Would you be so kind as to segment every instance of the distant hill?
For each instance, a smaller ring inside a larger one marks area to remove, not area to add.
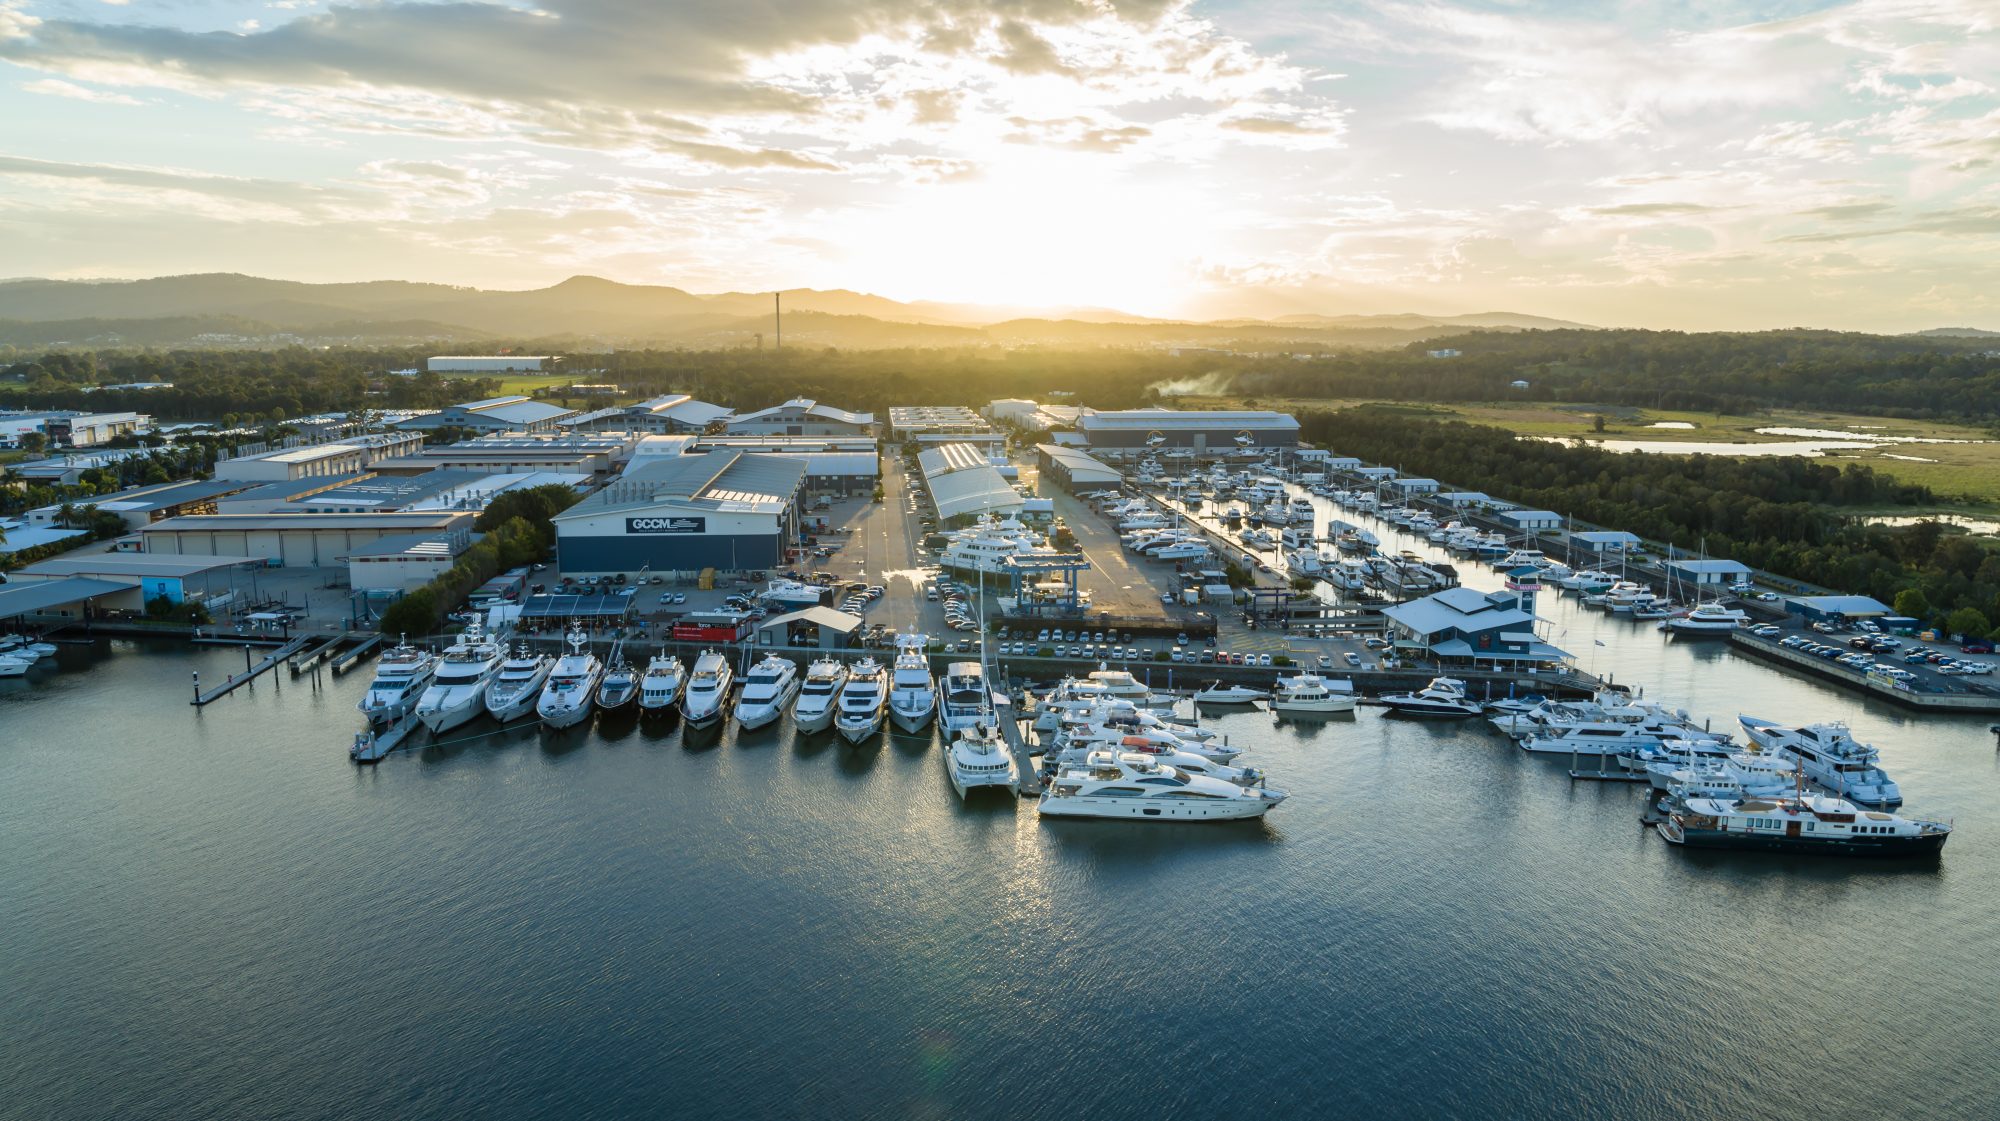
[[[571,339],[593,345],[655,344],[704,347],[774,343],[771,292],[698,294],[670,286],[632,285],[581,275],[544,289],[505,291],[400,281],[313,284],[229,274],[199,274],[124,281],[15,280],[0,282],[0,344],[24,346],[89,345],[262,345],[274,341],[319,344],[495,338]],[[1515,330],[1581,327],[1564,321],[1500,312],[1460,316],[1294,314],[1274,320],[1239,319],[1202,323],[1152,319],[1106,308],[1024,308],[897,300],[846,290],[797,289],[782,293],[786,343],[847,348],[1002,345],[1117,346],[1185,346],[1282,351],[1394,346],[1467,329]]]
[[[2000,338],[2000,331],[1963,327],[1948,327],[1931,329],[1910,333],[1914,337],[1950,337],[1973,338]]]

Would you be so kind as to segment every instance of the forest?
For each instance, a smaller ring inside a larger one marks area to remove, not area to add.
[[[1302,438],[1327,449],[1606,527],[1620,529],[1821,586],[1864,594],[1941,622],[1953,616],[1955,628],[1986,635],[2000,614],[2000,549],[1932,522],[1896,527],[1863,524],[1855,511],[1930,502],[1927,490],[1898,483],[1862,464],[1833,465],[1806,458],[1623,454],[1587,446],[1519,439],[1502,429],[1459,422],[1436,422],[1365,408],[1301,414]]]

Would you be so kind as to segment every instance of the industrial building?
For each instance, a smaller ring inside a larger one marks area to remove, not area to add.
[[[990,460],[984,450],[969,443],[949,443],[925,449],[919,456],[920,469],[941,523],[968,520],[982,512],[1018,512],[1025,499],[1006,479]]]
[[[418,452],[424,439],[417,433],[379,433],[347,437],[325,443],[267,451],[220,460],[214,471],[215,478],[253,482],[281,482],[355,474],[370,468],[379,461]]]
[[[254,483],[223,480],[191,480],[173,483],[147,485],[66,504],[73,509],[92,507],[101,512],[116,513],[130,528],[137,529],[160,520],[184,514],[216,513],[218,498],[254,488]],[[30,525],[53,527],[62,519],[63,504],[53,504],[28,511],[24,517]]]
[[[560,567],[565,576],[637,575],[642,568],[658,574],[698,574],[701,570],[744,571],[782,566],[798,536],[796,501],[808,469],[801,457],[730,450],[666,458],[629,473],[555,517]]]
[[[496,356],[435,356],[427,359],[426,365],[427,371],[443,373],[541,373],[552,368],[556,360],[551,356],[500,355]]]
[[[856,413],[822,404],[809,398],[796,398],[779,405],[735,417],[725,424],[726,431],[731,435],[826,436],[871,436],[875,430],[873,413]]]
[[[403,513],[233,515],[195,515],[170,518],[140,530],[144,553],[252,557],[292,567],[326,567],[345,564],[349,556],[386,538],[416,534],[469,533],[475,515],[463,512],[411,512]]]
[[[89,447],[147,430],[150,417],[131,412],[93,413],[65,410],[21,412],[0,412],[0,446],[18,447],[22,435],[39,433],[46,437],[49,447]]]
[[[1077,417],[1076,426],[1092,450],[1133,450],[1157,447],[1193,449],[1198,452],[1258,451],[1296,448],[1298,441],[1299,423],[1289,414],[1263,411],[1181,411],[1161,409],[1134,410],[1090,413]]]
[[[560,423],[567,431],[612,431],[656,435],[701,434],[729,420],[734,414],[731,408],[697,400],[686,394],[667,394],[634,404],[604,408],[570,417]]]
[[[532,434],[555,431],[561,421],[576,415],[576,411],[560,405],[537,401],[525,396],[511,395],[452,405],[436,412],[424,414],[397,423],[396,427],[410,432],[442,428],[461,428],[483,433],[521,433]]]
[[[1537,639],[1531,599],[1516,592],[1500,591],[1485,593],[1461,586],[1383,609],[1396,649],[1431,656],[1443,664],[1519,664],[1559,662],[1570,656],[1564,651]]]
[[[1042,478],[1053,480],[1071,493],[1080,496],[1121,489],[1123,482],[1122,473],[1081,451],[1050,444],[1037,445],[1036,451]]]

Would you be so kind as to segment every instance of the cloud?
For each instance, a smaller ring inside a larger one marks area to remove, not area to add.
[[[42,95],[62,97],[92,103],[137,106],[145,103],[126,94],[92,89],[59,79],[49,78],[24,83],[19,87],[25,92]]]

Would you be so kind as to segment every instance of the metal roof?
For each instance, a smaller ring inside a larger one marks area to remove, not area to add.
[[[100,553],[87,556],[64,556],[52,558],[23,567],[18,574],[30,576],[112,576],[177,578],[222,569],[247,565],[264,566],[266,560],[251,557],[168,554]]]
[[[109,594],[133,591],[133,585],[117,583],[83,577],[72,577],[67,579],[0,585],[0,619],[35,613]]]

